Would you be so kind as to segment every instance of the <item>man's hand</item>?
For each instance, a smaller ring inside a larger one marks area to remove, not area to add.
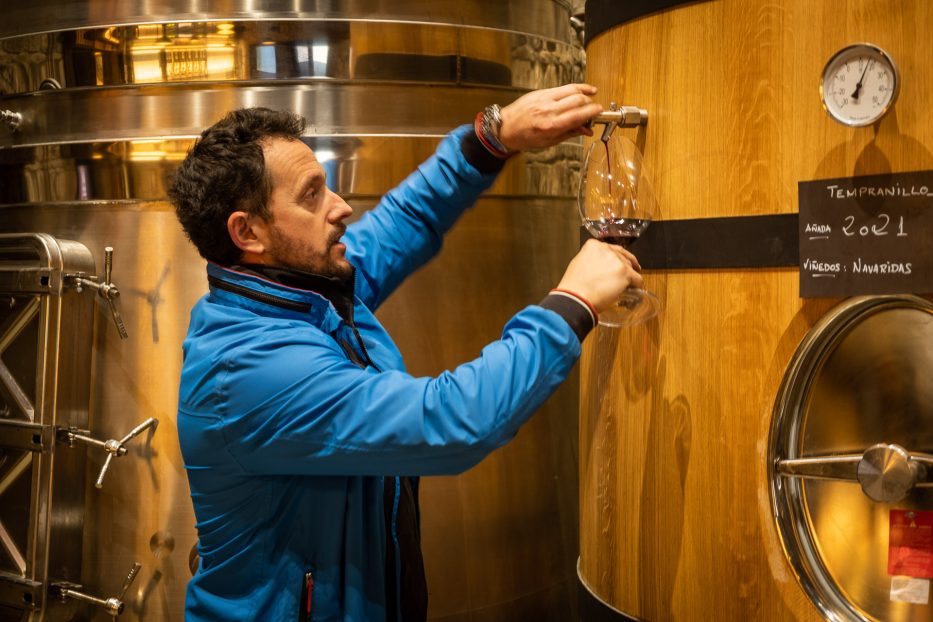
[[[594,238],[587,241],[569,264],[557,288],[569,291],[585,298],[600,312],[616,303],[628,287],[642,287],[643,279],[640,273],[641,267],[634,255],[620,246],[598,241]]]
[[[591,97],[596,94],[596,87],[586,84],[570,84],[564,86],[530,92],[501,109],[501,125],[498,138],[509,151],[549,147],[576,136],[593,134],[591,129],[584,127],[585,123],[602,111],[602,105],[592,102]]]

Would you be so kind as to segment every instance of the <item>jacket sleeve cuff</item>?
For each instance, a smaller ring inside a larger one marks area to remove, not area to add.
[[[544,308],[556,312],[564,319],[580,340],[582,342],[589,333],[596,325],[597,319],[585,303],[574,297],[561,293],[555,292],[547,295],[538,305]]]
[[[497,173],[501,171],[506,161],[493,155],[485,148],[476,134],[474,129],[463,134],[460,145],[461,150],[467,162],[480,172],[486,174]]]

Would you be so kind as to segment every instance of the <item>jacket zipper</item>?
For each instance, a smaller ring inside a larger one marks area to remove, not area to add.
[[[299,622],[310,622],[313,603],[313,585],[314,587],[313,573],[309,571],[305,573],[303,581],[300,602]]]
[[[399,506],[401,494],[401,477],[395,476],[395,496],[393,505],[391,529],[393,544],[395,552],[394,556],[395,566],[395,588],[396,620],[402,622],[402,604],[401,599],[402,595],[401,582],[401,548],[398,533],[398,520]]]
[[[310,311],[311,305],[264,293],[231,283],[209,275],[208,279],[209,285],[264,303],[295,311],[306,313]],[[400,547],[398,539],[397,526],[398,507],[401,488],[400,477],[395,477],[395,496],[392,515],[391,532],[396,557],[396,603],[400,620],[401,602],[401,570]],[[313,573],[307,572],[304,576],[300,604],[299,622],[310,622],[313,602]],[[361,350],[364,360],[355,360],[351,353],[356,353],[349,343],[338,340],[352,362],[362,367],[371,366],[377,371],[381,371],[371,359],[360,334],[351,321],[349,326]]]
[[[311,309],[311,305],[307,303],[302,303],[273,295],[255,291],[251,289],[219,279],[209,274],[208,279],[209,284],[220,289],[228,291],[264,303],[294,311],[308,313]]]
[[[351,323],[349,325],[355,337],[367,364],[375,369],[376,371],[380,372],[382,371],[371,359],[360,334],[355,325]]]

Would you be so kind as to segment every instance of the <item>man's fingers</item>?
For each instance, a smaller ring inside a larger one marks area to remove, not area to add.
[[[637,272],[641,272],[642,268],[636,256],[629,251],[621,247],[618,247],[624,257],[626,257],[632,266]]]
[[[575,128],[583,125],[602,111],[602,106],[597,103],[591,103],[581,107],[577,107],[562,113],[556,118],[556,126],[568,128]]]
[[[620,246],[613,245],[616,251],[618,251],[625,262],[630,265],[633,270],[629,280],[632,287],[642,287],[643,283],[643,278],[641,274],[641,267],[636,257],[630,252]]]
[[[592,99],[588,96],[582,93],[578,93],[573,95],[568,96],[556,101],[553,108],[554,112],[559,114],[592,103]]]
[[[577,84],[570,84],[550,89],[547,92],[555,101],[560,100],[568,96],[580,93],[589,96],[595,95],[597,91],[596,87],[583,83]]]
[[[594,136],[594,131],[590,128],[583,126],[580,127],[574,128],[568,131],[561,136],[559,140],[562,142],[568,140],[581,136]]]
[[[576,137],[581,136],[587,136],[591,137],[594,136],[594,132],[592,128],[584,126],[576,128],[567,133],[565,140]]]

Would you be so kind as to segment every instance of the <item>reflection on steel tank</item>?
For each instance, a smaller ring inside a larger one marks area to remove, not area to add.
[[[430,154],[440,137],[490,103],[505,104],[529,90],[581,80],[584,57],[564,0],[473,0],[432,2],[360,0],[349,3],[268,0],[213,3],[167,0],[152,15],[150,3],[37,0],[5,8],[0,30],[0,243],[0,309],[9,298],[11,311],[0,313],[0,357],[12,371],[0,397],[0,620],[107,619],[119,600],[124,620],[182,620],[185,584],[197,564],[194,520],[174,423],[181,350],[190,308],[207,289],[204,263],[185,238],[166,199],[166,177],[183,158],[196,135],[231,109],[252,105],[290,109],[310,120],[305,140],[328,170],[328,184],[361,214]],[[432,620],[572,620],[577,550],[576,418],[578,384],[572,379],[513,442],[461,477],[427,478],[422,485],[423,538]],[[558,279],[579,243],[574,202],[582,145],[571,142],[511,160],[496,184],[451,233],[440,256],[406,283],[379,312],[416,375],[435,374],[475,357],[519,308],[540,299]],[[67,330],[87,337],[87,344],[52,347],[39,337]],[[24,406],[56,391],[78,397],[44,410]],[[111,283],[120,297],[107,298],[104,247],[112,247]],[[80,324],[64,319],[80,298],[90,305]],[[44,279],[42,293],[21,286],[25,275]],[[38,383],[22,379],[40,376],[53,358],[58,366]],[[113,311],[120,314],[129,338],[121,340]],[[59,497],[70,485],[73,499]],[[80,278],[90,283],[76,293]]]

